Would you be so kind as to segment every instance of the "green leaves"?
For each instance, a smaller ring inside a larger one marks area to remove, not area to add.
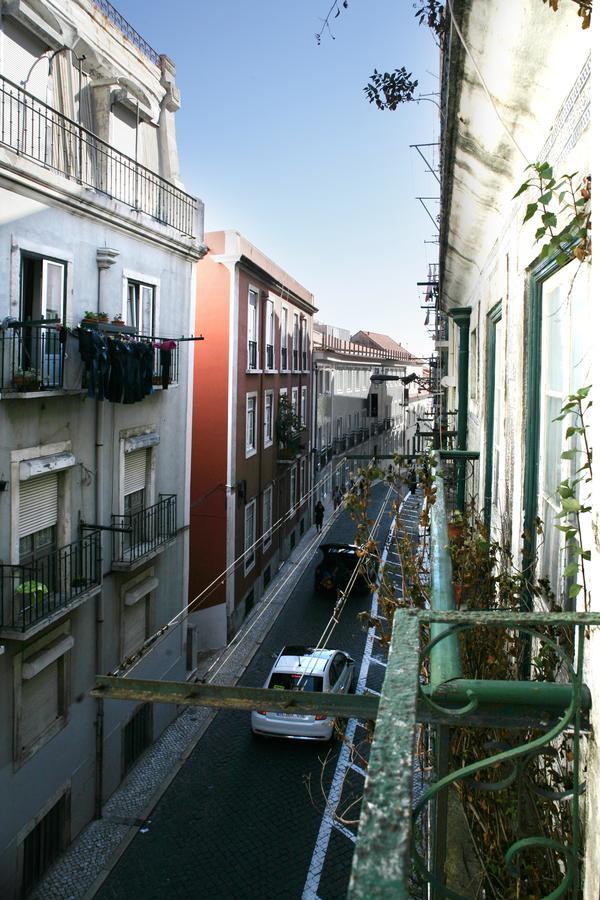
[[[526,211],[523,221],[523,223],[527,222],[530,219],[536,214],[538,206],[537,202],[534,202],[527,204]]]

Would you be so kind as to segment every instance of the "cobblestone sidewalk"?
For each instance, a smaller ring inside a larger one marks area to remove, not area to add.
[[[90,900],[140,829],[144,827],[152,811],[219,710],[189,706],[163,733],[145,754],[104,806],[102,819],[93,821],[85,827],[58,862],[52,867],[31,896],[31,900]],[[238,634],[226,649],[203,655],[195,678],[218,684],[236,685],[284,606],[291,592],[312,558],[314,550],[336,518],[330,507],[326,510],[322,534],[317,536],[313,527],[308,531],[279,570],[265,594],[254,608]]]

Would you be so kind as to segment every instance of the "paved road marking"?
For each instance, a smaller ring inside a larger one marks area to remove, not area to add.
[[[324,865],[331,833],[333,828],[344,832],[354,843],[356,839],[353,833],[341,826],[335,819],[336,810],[341,797],[347,771],[351,767],[350,755],[356,729],[359,724],[357,719],[350,719],[346,729],[344,743],[338,758],[316,842],[306,879],[301,900],[318,900],[317,894]],[[365,694],[367,677],[372,657],[374,641],[378,639],[373,626],[368,631],[356,689],[357,694]],[[387,536],[382,556],[378,584],[386,561],[396,524],[395,516]],[[375,617],[378,611],[378,596],[376,590],[372,596],[370,616]]]

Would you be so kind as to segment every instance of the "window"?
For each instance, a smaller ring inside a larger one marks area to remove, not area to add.
[[[265,490],[263,494],[263,518],[262,522],[263,538],[263,547],[266,548],[270,546],[272,539],[272,526],[273,504],[273,488],[270,484]]]
[[[274,369],[274,304],[272,300],[266,300],[265,323],[265,333],[266,337],[265,356],[265,368],[270,371]]]
[[[128,772],[147,747],[152,743],[153,719],[152,703],[147,703],[139,707],[123,729],[122,738],[122,772],[123,776]]]
[[[42,816],[25,838],[22,845],[22,869],[21,896],[27,896],[33,887],[39,882],[45,873],[67,847],[69,842],[69,793],[67,792]]]
[[[36,322],[47,320],[66,321],[66,262],[23,253],[21,257],[20,308],[20,316],[22,321],[30,320]],[[59,340],[59,334],[56,329],[37,326],[21,330],[21,342],[16,363],[23,371],[28,370],[33,371],[38,382],[45,386],[60,385],[62,373],[62,350]]]
[[[291,516],[295,509],[297,501],[296,484],[296,465],[294,464],[290,470],[290,507],[289,512]]]
[[[257,395],[255,394],[247,394],[246,401],[246,456],[250,456],[256,452],[256,417]]]
[[[273,441],[273,391],[266,391],[264,399],[264,446],[267,447],[271,445]]]
[[[306,460],[302,459],[300,462],[300,504],[304,503],[305,495],[305,489],[306,467]]]
[[[74,644],[73,638],[68,632],[68,625],[47,634],[27,647],[15,659],[15,757],[18,763],[22,763],[31,756],[66,724],[68,708],[70,651]]]
[[[558,268],[555,262],[544,261],[532,274],[527,342],[529,380],[526,389],[526,397],[531,401],[526,411],[525,445],[530,449],[526,461],[524,487],[524,526],[526,563],[538,556],[538,575],[547,577],[559,603],[568,609],[576,607],[576,601],[569,597],[570,581],[563,575],[568,559],[563,535],[553,526],[558,509],[557,485],[566,478],[573,478],[576,468],[581,464],[581,454],[572,460],[562,458],[563,451],[577,448],[579,436],[575,434],[565,441],[565,432],[570,420],[556,421],[566,397],[579,388],[591,384],[593,331],[588,324],[592,318],[591,295],[585,281],[574,277],[575,263]],[[538,516],[544,524],[543,540],[535,547],[535,523]]]
[[[288,311],[287,307],[282,307],[281,314],[281,334],[280,338],[281,342],[281,369],[287,372],[289,363],[288,358]]]
[[[141,335],[155,335],[155,286],[129,279],[127,279],[127,299],[126,324],[137,329]]]
[[[244,574],[246,574],[254,567],[255,563],[256,521],[256,501],[252,500],[246,505],[245,510],[244,545]]]
[[[122,545],[124,554],[131,553],[134,548],[138,548],[151,537],[146,528],[150,525],[145,520],[143,512],[150,504],[147,495],[147,481],[149,458],[149,450],[145,448],[140,448],[124,453],[123,484],[123,514],[129,517],[126,521],[126,526],[131,528],[131,532],[122,534]]]
[[[122,633],[121,658],[126,659],[141,648],[149,633],[149,616],[152,591],[158,586],[158,579],[150,575],[146,575],[129,584],[123,594],[122,621]]]
[[[299,315],[295,312],[293,315],[293,370],[298,372],[299,366]]]
[[[331,374],[329,370],[324,371],[324,387],[323,389],[325,394],[329,394],[331,387]]]
[[[301,323],[302,333],[301,337],[302,347],[302,370],[307,372],[308,366],[308,322],[306,318],[302,318]]]
[[[300,412],[300,421],[302,426],[306,426],[306,417],[307,395],[307,387],[302,385],[301,389]]]
[[[488,529],[491,523],[492,505],[498,505],[498,486],[499,480],[501,428],[503,421],[504,375],[503,377],[504,360],[503,335],[504,331],[501,306],[497,305],[490,313],[488,323],[487,395],[486,456],[484,518]]]
[[[469,395],[471,399],[476,400],[477,398],[478,374],[478,368],[477,351],[478,347],[477,336],[477,328],[474,328],[470,333],[469,375]]]
[[[294,415],[298,415],[298,388],[293,386],[291,394],[291,407]]]
[[[319,369],[317,378],[318,382],[318,395],[322,395],[324,391],[324,371],[321,369]]]
[[[258,291],[251,289],[248,292],[248,311],[247,315],[248,319],[248,370],[257,370],[258,326]]]

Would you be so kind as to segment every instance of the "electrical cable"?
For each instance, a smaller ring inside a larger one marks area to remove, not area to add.
[[[452,4],[452,0],[447,0],[447,6],[451,15],[452,23],[466,53],[474,67],[486,95],[502,127],[510,140],[518,152],[528,164],[528,159],[517,142],[514,136],[505,123],[486,84],[485,80],[473,55],[457,23]]]
[[[139,651],[119,665],[110,674],[123,677],[130,673],[142,660],[164,640],[171,631],[186,615],[192,606],[195,612],[208,600],[212,592],[222,583],[224,578],[233,573],[237,567],[241,565],[248,554],[256,549],[269,533],[274,534],[288,521],[294,516],[296,507],[303,505],[316,490],[319,485],[314,485],[299,501],[294,508],[289,510],[282,516],[249,547],[245,549],[235,560],[218,575],[197,595],[171,619],[145,640]],[[333,471],[334,476],[346,463],[345,457],[338,462]],[[287,477],[287,472],[285,475],[279,477]],[[202,603],[197,602],[202,599]]]

